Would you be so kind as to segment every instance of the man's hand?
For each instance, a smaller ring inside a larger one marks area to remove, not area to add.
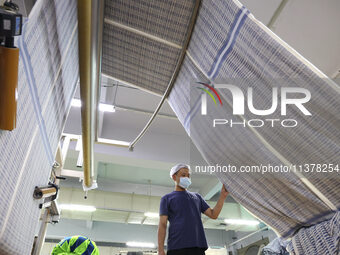
[[[158,255],[165,255],[165,251],[163,249],[162,251],[158,251]]]
[[[229,193],[225,187],[224,184],[222,187],[220,196],[224,199],[226,199],[226,197],[227,197]]]
[[[213,209],[209,208],[204,212],[205,215],[212,219],[217,219],[221,211],[224,204],[224,202],[229,193],[226,189],[224,185],[223,186],[221,192],[220,197],[217,203]]]

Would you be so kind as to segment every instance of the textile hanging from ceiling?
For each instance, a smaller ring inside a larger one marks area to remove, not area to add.
[[[105,0],[105,11],[103,43],[102,71],[103,73],[121,81],[135,85],[157,94],[164,94],[173,73],[186,37],[188,27],[193,10],[195,1],[191,0],[182,1],[152,0],[135,1],[133,0]]]
[[[51,1],[39,0],[35,5],[28,19],[23,26],[23,35],[15,42],[20,50],[19,66],[17,128],[10,132],[0,130],[0,254],[14,254],[21,255],[30,254],[40,216],[39,201],[33,200],[33,193],[35,186],[46,186],[48,182],[61,134],[67,117],[78,80],[78,48],[77,25],[77,8],[75,0]]]
[[[331,219],[340,208],[340,181],[339,172],[334,170],[339,163],[340,141],[340,105],[339,100],[340,88],[316,68],[281,40],[261,23],[257,21],[251,13],[237,1],[229,0],[219,0],[215,1],[203,0],[185,60],[178,77],[169,97],[169,102],[195,145],[210,166],[235,166],[236,172],[221,171],[215,174],[225,185],[235,199],[254,215],[270,226],[283,238],[292,237],[300,229],[310,227]],[[298,93],[287,93],[287,98],[307,98],[302,107],[288,104],[286,113],[281,109],[283,96],[286,87],[290,89],[298,88]],[[235,86],[238,91],[238,101],[244,99],[244,114],[232,113],[242,108],[242,104],[234,108],[237,97],[229,89],[219,88],[219,84],[227,84]],[[251,173],[241,172],[244,166],[256,166],[263,171],[273,166],[286,170],[281,172]],[[272,109],[272,105],[274,110],[268,115],[260,115],[255,110]],[[215,102],[201,89],[205,89],[215,98]],[[207,86],[199,84],[199,82],[215,87],[216,93]],[[275,110],[273,97],[279,101]],[[337,247],[334,239],[329,239],[333,246]],[[251,99],[254,110],[248,106]],[[204,111],[204,103],[206,103],[206,115]],[[308,242],[311,246],[319,244]],[[308,102],[308,90],[311,96]],[[292,171],[296,168],[303,171]],[[221,102],[216,98],[219,94]]]

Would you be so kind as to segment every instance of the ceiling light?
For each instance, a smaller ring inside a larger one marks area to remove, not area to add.
[[[159,214],[158,213],[150,212],[146,212],[145,211],[144,216],[152,218],[158,218],[159,216]]]
[[[247,225],[251,226],[258,225],[260,222],[256,220],[251,220],[235,219],[225,219],[224,222],[228,224],[235,225]]]
[[[120,146],[129,147],[130,143],[131,142],[127,142],[118,140],[107,139],[103,138],[98,138],[98,143],[109,144]]]
[[[78,137],[75,149],[77,151],[81,151],[82,147],[82,138],[80,135],[79,138]]]
[[[115,107],[113,105],[105,104],[100,103],[99,106],[99,111],[106,112],[115,112]]]
[[[138,242],[134,242],[134,241],[132,242],[127,242],[126,245],[130,247],[135,247],[150,248],[155,248],[155,244],[153,243]]]
[[[74,204],[61,204],[60,207],[63,210],[80,211],[87,212],[92,212],[96,211],[96,208],[93,206],[78,205]]]
[[[71,105],[74,107],[81,107],[81,100],[77,99],[75,99],[73,98],[71,102]]]
[[[99,111],[106,112],[115,112],[115,107],[113,105],[100,103],[99,106]],[[82,100],[73,98],[71,102],[71,105],[74,107],[81,107],[81,101]]]

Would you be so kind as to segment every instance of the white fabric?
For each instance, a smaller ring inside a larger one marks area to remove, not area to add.
[[[78,80],[78,47],[77,24],[77,0],[56,0],[52,1],[38,0],[23,27],[23,34],[16,39],[16,44],[20,50],[18,84],[18,96],[17,125],[16,129],[10,132],[0,130],[0,254],[23,255],[30,255],[40,216],[39,201],[33,199],[33,191],[35,186],[47,186],[60,137],[71,105]]]
[[[244,166],[283,166],[288,167],[318,164],[339,164],[340,138],[339,129],[340,110],[339,96],[340,88],[311,64],[260,23],[237,0],[203,0],[201,6],[189,47],[188,52],[169,97],[169,103],[196,147],[210,166],[234,166],[236,171],[216,171],[217,176],[237,202],[244,206],[248,211],[273,228],[277,234],[285,238],[293,237],[302,227],[306,228],[322,224],[334,216],[336,209],[340,209],[340,176],[338,171],[326,172],[298,171],[255,173],[238,171]],[[253,98],[257,109],[269,109],[272,104],[271,91],[275,88],[295,87],[308,89],[312,96],[306,107],[313,116],[307,116],[297,109],[290,108],[285,116],[279,110],[269,116],[273,119],[295,119],[299,125],[291,129],[281,126],[272,127],[268,126],[258,127],[242,124],[252,119],[265,119],[246,110],[243,115],[233,114],[233,95],[226,89],[217,89],[224,105],[216,103],[208,97],[206,105],[207,115],[202,115],[202,90],[196,89],[203,87],[198,82],[208,83],[212,86],[219,84],[233,84],[246,95],[249,88],[254,88]],[[309,242],[305,250],[318,250],[323,247],[315,242]],[[214,119],[228,120],[227,125],[213,126]],[[231,120],[238,125],[230,126]],[[189,165],[198,165],[195,161]]]

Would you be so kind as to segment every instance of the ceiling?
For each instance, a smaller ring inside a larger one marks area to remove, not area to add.
[[[140,1],[136,2],[131,0],[106,0],[103,55],[103,69],[101,95],[101,103],[116,105],[116,113],[99,113],[99,137],[132,142],[143,128],[158,104],[169,82],[180,52],[176,45],[182,46],[185,39],[186,30],[193,7],[193,1]],[[170,167],[179,162],[190,163],[190,156],[199,154],[169,105],[166,101],[149,129],[131,152],[128,148],[97,144],[95,148],[95,170],[99,187],[97,191],[91,191],[88,197],[95,196],[96,192],[105,192],[105,196],[120,198],[133,193],[142,196],[151,196],[155,201],[155,211],[159,197],[173,190],[173,183],[169,176]],[[289,0],[271,28],[279,36],[329,76],[335,79],[340,69],[340,14],[340,0]],[[192,177],[193,181],[192,190],[200,192],[207,200],[216,201],[221,186],[215,176],[208,174],[200,174],[193,172]],[[264,25],[269,23],[282,0],[243,0],[242,2]],[[102,209],[96,215],[95,220],[135,223],[140,224],[158,224],[155,220],[147,219],[140,213],[130,215],[131,219],[126,221],[129,211],[113,212],[108,209]],[[80,109],[72,107],[63,133],[81,135]],[[229,218],[233,216],[248,218],[252,217],[230,197],[221,218]],[[78,154],[74,141],[70,146],[64,168],[76,171],[82,171],[76,165]],[[72,191],[81,194],[81,185],[77,178],[70,177],[60,185],[65,188],[65,195]],[[171,46],[149,39],[150,34],[175,44]],[[72,215],[65,213],[64,218],[90,219],[89,215]],[[220,229],[226,227],[206,220],[205,227]],[[136,29],[148,35],[137,34],[125,27]],[[228,210],[234,210],[236,205],[239,211],[232,216]],[[74,200],[80,203],[90,203],[83,200]],[[251,227],[238,230],[250,231]],[[74,97],[79,99],[79,90]],[[133,12],[135,8],[142,11]],[[169,14],[163,11],[169,9]]]

